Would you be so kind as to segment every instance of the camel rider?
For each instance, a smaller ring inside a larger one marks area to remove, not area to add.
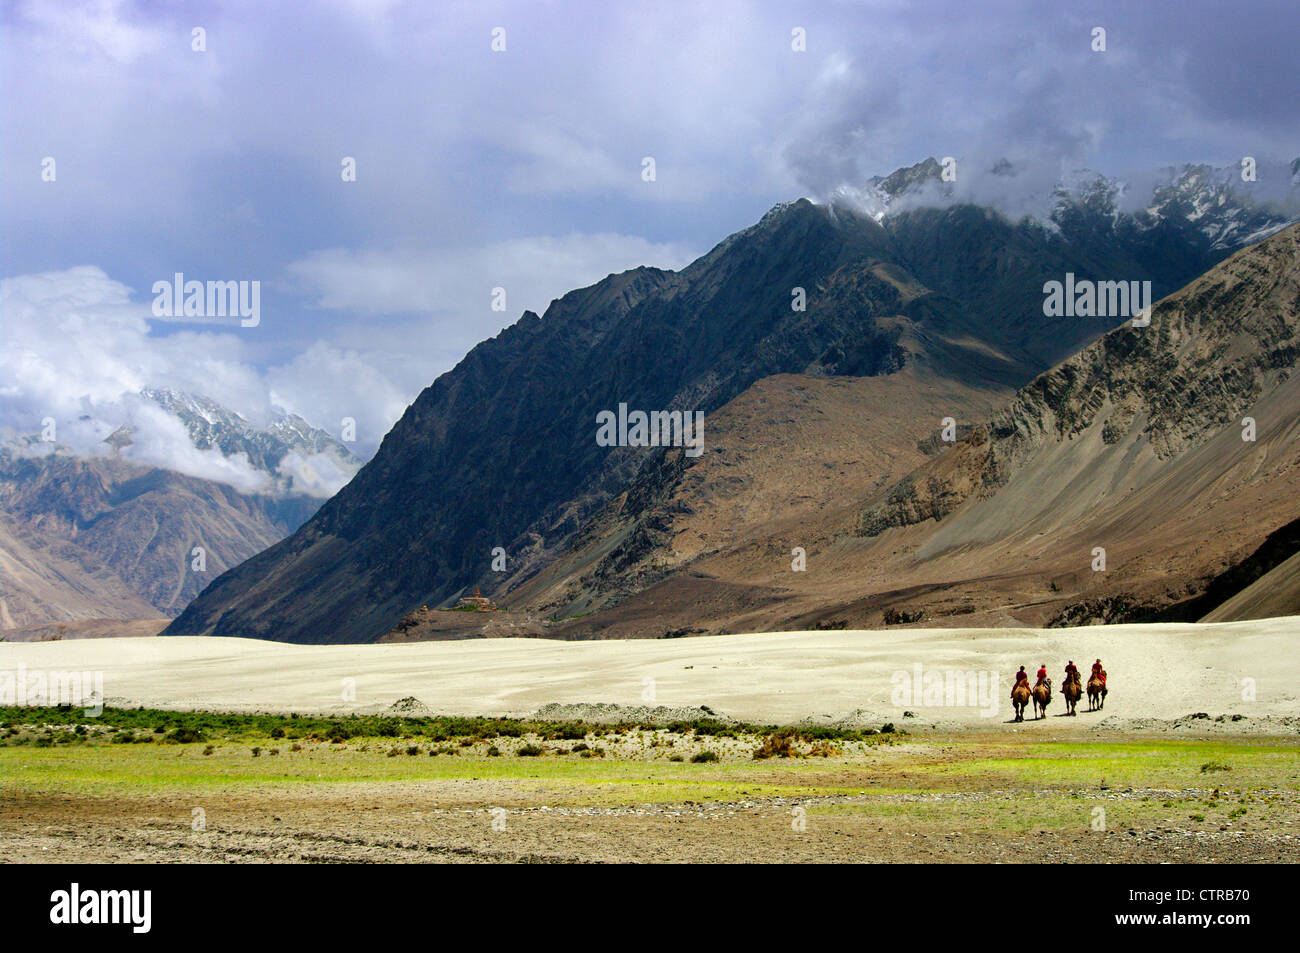
[[[1016,675],[1011,695],[1014,698],[1016,690],[1022,683],[1028,688],[1028,675],[1023,665],[1021,665]]]
[[[1064,678],[1067,683],[1072,680],[1077,682],[1080,678],[1079,670],[1073,661],[1074,660],[1070,660],[1065,668]]]
[[[1092,664],[1092,675],[1100,679],[1101,683],[1104,689],[1106,682],[1106,673],[1099,658]]]
[[[1050,688],[1051,683],[1048,674],[1047,668],[1044,662],[1040,667],[1036,674],[1037,680],[1036,685],[1041,685],[1046,684]]]

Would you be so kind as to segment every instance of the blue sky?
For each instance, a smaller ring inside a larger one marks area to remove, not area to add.
[[[410,399],[475,343],[565,291],[638,264],[680,267],[781,200],[820,196],[928,156],[1009,157],[1052,176],[1083,166],[1118,175],[1185,161],[1234,162],[1244,154],[1288,160],[1300,153],[1300,92],[1294,60],[1300,8],[1294,1],[1229,3],[652,3],[327,2],[314,3],[4,2],[0,43],[0,277],[6,279],[0,423],[17,431],[87,408],[115,425],[114,390],[159,383],[203,392],[259,421],[283,406],[336,433],[343,415],[359,420],[358,453],[368,454]],[[150,286],[178,271],[193,279],[262,281],[262,321],[256,328],[153,320]],[[356,158],[356,182],[341,181],[343,157]],[[491,310],[492,288],[506,288],[506,311]],[[1106,52],[1090,49],[1095,26],[1106,28]],[[56,159],[56,181],[41,181],[43,158]],[[642,181],[644,156],[656,159],[656,181]],[[791,49],[796,27],[806,31],[806,52]],[[505,29],[505,51],[491,49],[496,27]],[[204,29],[205,51],[193,50],[193,29]]]

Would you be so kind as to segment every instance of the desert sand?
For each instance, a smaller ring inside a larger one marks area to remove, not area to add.
[[[1236,623],[1097,626],[1072,629],[907,629],[768,633],[671,639],[586,642],[514,639],[383,645],[307,646],[231,638],[171,637],[0,644],[0,671],[101,671],[107,704],[187,709],[333,713],[381,711],[412,695],[432,714],[528,716],[549,704],[684,708],[705,706],[722,715],[762,723],[895,721],[911,710],[920,722],[972,727],[1003,723],[1011,717],[1007,696],[1015,668],[1046,663],[1055,682],[1069,657],[1084,669],[1100,655],[1109,673],[1110,693],[1103,716],[1107,721],[1174,720],[1195,712],[1245,716],[1249,721],[1300,716],[1300,616]],[[925,704],[927,699],[897,695],[901,683],[914,686],[916,666],[924,673],[993,673],[989,691],[997,710],[967,700],[965,706]],[[349,679],[355,679],[355,698],[344,698]],[[1051,715],[1063,712],[1057,697]]]

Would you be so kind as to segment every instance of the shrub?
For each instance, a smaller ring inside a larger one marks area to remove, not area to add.
[[[792,744],[791,734],[774,732],[767,735],[760,747],[754,750],[753,759],[765,759],[773,757],[788,758],[796,754]]]
[[[671,723],[668,727],[669,731],[678,734],[686,734],[692,732],[698,737],[736,737],[737,731],[736,727],[714,719],[701,718],[693,721],[679,721]]]
[[[326,737],[332,743],[341,743],[349,738],[351,734],[347,727],[339,723],[333,723],[326,732]]]
[[[556,740],[581,740],[585,739],[587,732],[586,727],[572,723],[562,723],[556,725],[547,734],[548,737]]]
[[[691,758],[691,763],[707,763],[719,761],[719,756],[715,752],[706,749],[699,752]]]
[[[517,755],[521,757],[536,757],[541,755],[545,752],[542,747],[532,744],[527,744],[520,747],[517,751]]]

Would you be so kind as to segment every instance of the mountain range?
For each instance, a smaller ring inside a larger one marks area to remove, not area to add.
[[[276,495],[302,493],[322,497],[321,484],[329,486],[333,479],[339,479],[339,486],[360,467],[361,461],[340,441],[296,414],[284,413],[263,429],[257,428],[241,415],[204,396],[167,388],[144,388],[140,394],[182,421],[194,447],[201,451],[216,450],[226,457],[243,455],[251,467],[272,477]],[[125,427],[115,436],[117,445],[129,445],[130,429]],[[317,468],[328,469],[328,474],[315,472]]]
[[[244,455],[251,467],[267,476],[267,492],[243,493],[228,485],[130,459],[133,429],[123,426],[108,437],[101,452],[90,456],[28,438],[0,448],[0,629],[7,630],[80,620],[164,618],[176,615],[216,576],[270,545],[300,526],[317,508],[321,500],[298,489],[305,475],[314,484],[313,464],[352,473],[361,465],[346,447],[298,416],[286,415],[264,430],[206,397],[172,390],[146,389],[140,394],[179,418],[197,449]],[[196,563],[194,547],[202,549],[203,558]]]
[[[639,267],[566,295],[480,344],[418,397],[355,478],[294,533],[220,576],[169,625],[168,633],[252,636],[300,642],[366,642],[393,635],[444,637],[436,610],[478,585],[518,620],[517,634],[622,637],[947,619],[1007,625],[1152,617],[1195,599],[1289,519],[1292,432],[1283,408],[1295,405],[1295,181],[1284,204],[1259,202],[1219,171],[1191,166],[1173,172],[1132,212],[1123,188],[1101,177],[1078,176],[1054,189],[1050,214],[1013,220],[994,208],[943,199],[939,163],[932,159],[868,185],[880,200],[783,203],[679,272]],[[597,415],[623,406],[651,411],[701,411],[707,416],[701,455],[676,447],[603,446],[595,439]],[[1129,313],[1075,318],[1045,314],[1044,285],[1068,276],[1077,282],[1148,282],[1156,306],[1149,328],[1127,327]],[[1243,416],[1255,417],[1255,440],[1241,440]],[[1107,569],[1091,571],[1095,548],[1106,550]]]

